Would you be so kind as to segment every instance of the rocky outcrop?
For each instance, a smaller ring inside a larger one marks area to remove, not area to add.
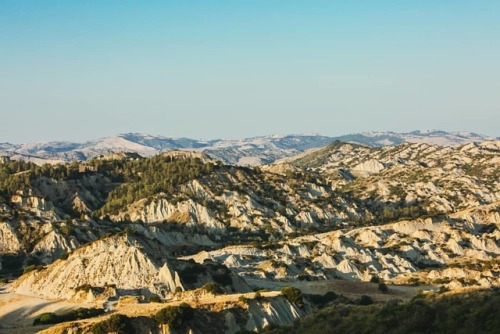
[[[370,175],[375,174],[379,172],[384,169],[384,165],[382,164],[378,161],[374,159],[369,159],[371,160],[365,161],[357,165],[351,170],[351,174],[355,176],[362,177],[366,177]]]
[[[152,245],[130,236],[124,235],[105,238],[94,242],[75,251],[65,260],[59,260],[42,270],[37,270],[29,273],[20,278],[13,287],[17,293],[40,296],[48,298],[58,298],[71,299],[80,289],[101,288],[107,286],[113,286],[119,291],[136,291],[145,294],[153,294],[165,296],[179,287],[183,287],[178,274],[172,268],[167,259],[161,256],[161,250]]]
[[[212,213],[205,207],[195,202],[191,199],[174,204],[172,204],[164,198],[159,198],[149,202],[145,200],[140,201],[130,208],[128,212],[114,217],[114,219],[120,220],[127,215],[133,221],[142,221],[146,223],[152,223],[168,221],[175,222],[192,226],[199,226],[211,230],[225,230],[225,225],[214,217]]]
[[[21,250],[21,243],[12,225],[8,223],[4,222],[0,222],[0,253],[15,253]]]
[[[243,329],[254,332],[261,330],[270,325],[283,326],[291,324],[295,320],[308,314],[308,309],[306,308],[302,309],[297,306],[292,304],[282,297],[277,297],[263,301],[255,300],[250,301],[248,305],[248,321]]]
[[[446,214],[494,202],[500,200],[499,166],[500,156],[500,141],[485,141],[479,144],[469,144],[455,148],[424,144],[412,144],[408,143],[376,149],[358,145],[341,143],[334,143],[323,149],[287,162],[289,164],[325,175],[332,185],[339,188],[344,187],[360,198],[374,204],[398,206],[400,202],[407,206],[414,206],[431,214],[440,213]]]
[[[60,215],[56,211],[55,207],[51,201],[47,201],[44,197],[34,195],[30,190],[26,195],[23,191],[19,191],[11,197],[11,203],[18,208],[26,209],[40,217],[54,221],[61,219]]]
[[[453,268],[458,263],[475,263],[479,261],[493,261],[500,256],[500,248],[498,244],[498,203],[471,210],[455,214],[448,218],[406,221],[375,227],[360,228],[347,231],[337,231],[301,237],[278,243],[270,249],[247,246],[228,247],[187,257],[201,263],[206,259],[223,263],[243,277],[254,277],[271,279],[292,280],[307,277],[311,279],[340,278],[354,280],[369,281],[373,275],[388,281],[392,280],[396,281],[412,273],[417,273],[427,268]],[[483,271],[473,280],[468,281],[473,285],[489,286],[498,284],[499,271]],[[444,275],[453,275],[454,271],[443,271]]]
[[[61,255],[69,253],[78,248],[80,244],[77,239],[73,236],[66,236],[57,231],[53,230],[47,234],[36,244],[31,253],[37,256],[43,263],[47,264],[51,263]]]

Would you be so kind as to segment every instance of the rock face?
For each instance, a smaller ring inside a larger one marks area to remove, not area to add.
[[[384,165],[382,164],[378,161],[374,159],[369,159],[371,160],[365,161],[363,162],[353,168],[351,172],[354,176],[357,176],[366,177],[370,175],[378,173],[382,170],[384,169]]]
[[[0,252],[5,253],[14,253],[18,252],[21,248],[21,243],[17,236],[15,231],[11,225],[7,223],[3,222],[0,225]]]
[[[54,206],[52,202],[48,201],[43,197],[32,194],[31,191],[26,194],[22,191],[18,191],[15,195],[12,196],[10,201],[15,207],[28,209],[30,211],[40,217],[44,217],[53,221],[60,220],[61,218],[56,212]]]
[[[21,268],[26,259],[31,263],[46,264],[51,263],[64,254],[70,253],[82,244],[97,239],[95,233],[102,233],[107,230],[97,231],[91,231],[92,227],[91,223],[71,223],[67,221],[56,223],[52,222],[52,218],[34,216],[30,217],[23,217],[16,222],[14,221],[0,222],[0,259],[3,254],[17,255],[21,257],[17,260],[17,268]]]
[[[251,300],[248,306],[248,321],[244,329],[253,332],[261,330],[270,325],[284,326],[290,324],[295,320],[308,314],[307,309],[302,309],[297,306],[292,304],[282,297],[278,297],[267,301]]]
[[[225,236],[229,227],[254,232],[265,229],[272,230],[278,235],[292,233],[306,226],[325,230],[329,226],[338,226],[340,222],[350,219],[360,219],[368,214],[365,209],[349,200],[340,197],[330,187],[312,182],[294,181],[293,184],[285,177],[271,173],[255,174],[240,170],[218,174],[216,180],[194,180],[183,185],[176,198],[167,198],[166,194],[159,193],[152,198],[143,199],[129,205],[126,209],[110,218],[116,221],[128,221],[149,223],[172,222],[189,227],[206,231],[213,235]],[[234,189],[243,184],[246,186],[244,190]]]
[[[36,270],[22,277],[13,287],[17,293],[41,296],[48,298],[60,298],[71,299],[79,290],[112,286],[119,290],[137,291],[147,295],[152,294],[164,296],[178,288],[184,288],[178,275],[172,268],[168,261],[157,256],[159,250],[131,236],[114,236],[99,240],[87,246],[82,247],[75,251],[65,260],[60,260],[40,271]]]
[[[472,275],[467,275],[462,271],[455,269],[480,261],[486,263],[496,260],[500,255],[498,224],[500,204],[496,203],[484,207],[457,213],[448,218],[407,221],[375,227],[366,227],[344,232],[338,231],[302,237],[279,243],[271,250],[245,246],[229,247],[188,257],[200,263],[208,259],[224,264],[244,277],[291,280],[307,277],[311,279],[339,278],[355,280],[369,281],[373,275],[388,281],[393,280],[399,282],[405,277],[410,281],[411,274],[432,271],[430,275],[419,277],[421,281],[431,283],[441,277],[450,279],[467,279],[461,284],[488,286],[499,285],[500,281],[498,263],[492,267],[487,264],[485,271],[468,272]]]
[[[146,223],[151,223],[167,221],[174,221],[192,226],[202,226],[210,230],[225,230],[225,225],[214,217],[207,208],[191,200],[187,200],[173,205],[163,198],[159,198],[158,200],[154,200],[147,204],[142,202],[137,204],[127,213],[132,221],[136,221],[140,220]],[[121,214],[115,218],[119,219],[125,215]]]

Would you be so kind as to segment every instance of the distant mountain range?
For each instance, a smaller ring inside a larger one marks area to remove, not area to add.
[[[312,149],[323,147],[334,141],[357,143],[373,147],[396,145],[406,142],[417,143],[424,143],[442,146],[457,146],[473,142],[480,142],[491,138],[479,134],[468,132],[448,132],[436,130],[432,131],[415,131],[407,133],[385,132],[367,132],[333,137],[318,135],[274,135],[248,138],[239,140],[223,140],[219,139],[206,141],[184,138],[173,138],[134,133],[129,133],[80,143],[61,141],[20,144],[0,143],[0,155],[8,156],[14,159],[28,160],[39,164],[75,161],[83,161],[100,156],[123,151],[137,153],[145,157],[152,156],[161,152],[171,150],[193,150],[203,152],[228,164],[243,165],[257,165],[268,164],[280,159],[297,155]]]

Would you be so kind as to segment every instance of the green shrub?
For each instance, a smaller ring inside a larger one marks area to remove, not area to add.
[[[378,284],[378,288],[381,292],[386,293],[389,291],[389,290],[386,284],[381,282],[381,283]]]
[[[338,296],[335,292],[331,291],[330,291],[322,295],[307,295],[307,298],[312,302],[321,306],[322,306],[338,298]]]
[[[25,267],[23,271],[23,274],[25,274],[35,270],[37,270],[37,266],[35,265],[30,265],[26,267]]]
[[[134,333],[134,331],[129,318],[127,316],[119,314],[114,314],[107,319],[98,323],[94,324],[91,329],[92,334],[106,334],[110,332],[120,334],[129,334]]]
[[[202,289],[203,289],[208,292],[213,294],[216,295],[224,293],[224,291],[220,286],[220,285],[215,282],[209,282],[204,285],[203,285]]]
[[[282,295],[291,303],[295,304],[300,307],[303,307],[304,305],[302,296],[302,292],[298,289],[293,287],[284,287],[281,291],[281,295]]]
[[[150,302],[153,303],[161,303],[162,301],[160,297],[155,295],[156,296],[151,296],[149,299]]]
[[[198,280],[199,277],[206,274],[206,270],[202,265],[195,263],[191,264],[185,268],[180,271],[179,274],[182,280],[183,281],[188,284],[195,284]]]
[[[219,274],[212,274],[212,276],[215,282],[223,286],[225,286],[232,285],[232,281],[231,276],[229,271]]]
[[[188,303],[183,303],[178,306],[169,306],[162,309],[156,313],[155,318],[156,321],[161,324],[167,324],[173,328],[180,328],[183,324],[192,319],[194,315],[194,311]]]
[[[33,325],[53,324],[55,324],[59,322],[59,317],[54,313],[44,313],[39,316],[39,317],[35,319]]]
[[[70,321],[85,319],[93,317],[98,316],[104,313],[104,310],[101,308],[79,308],[74,310],[69,311],[60,315],[53,313],[44,313],[42,314],[34,320],[33,325],[54,324],[63,322]]]
[[[369,305],[373,304],[373,300],[370,296],[366,295],[362,295],[359,301],[359,305]]]
[[[247,299],[244,295],[240,295],[242,296],[239,296],[238,301],[244,304],[247,304],[248,302],[248,297]]]

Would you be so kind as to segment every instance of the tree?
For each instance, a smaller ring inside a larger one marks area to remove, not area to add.
[[[119,334],[129,334],[134,332],[134,331],[129,318],[127,316],[119,314],[114,314],[107,319],[101,322],[97,323],[92,326],[91,330],[93,334],[103,334],[112,332]]]
[[[161,324],[167,324],[173,328],[179,328],[186,322],[192,319],[194,315],[194,311],[189,304],[183,303],[178,306],[169,306],[162,309],[156,313],[155,318],[156,321]]]
[[[203,285],[202,289],[203,289],[208,292],[213,294],[216,295],[224,293],[224,291],[217,282],[209,282],[204,285]]]
[[[370,296],[366,295],[362,295],[359,301],[359,305],[369,305],[373,304],[373,300]]]
[[[381,292],[386,293],[387,293],[389,289],[388,288],[386,284],[382,282],[381,281],[378,285],[378,288]]]

